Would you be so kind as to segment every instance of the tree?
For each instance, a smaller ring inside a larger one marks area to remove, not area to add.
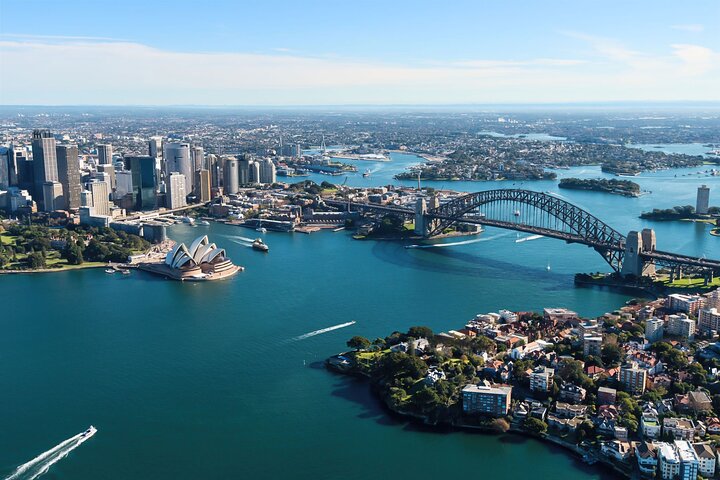
[[[602,349],[602,360],[605,364],[610,365],[615,365],[619,363],[622,357],[622,352],[620,348],[617,344],[606,344]]]
[[[529,417],[524,420],[523,425],[526,430],[532,433],[541,434],[546,432],[548,427],[546,423],[541,420],[531,417]]]
[[[347,346],[356,350],[363,350],[367,349],[370,345],[370,341],[366,338],[361,336],[354,336],[346,342]]]
[[[423,326],[412,326],[408,331],[408,336],[418,339],[421,338],[429,338],[433,336],[433,331],[429,327]]]
[[[40,268],[44,268],[46,265],[46,260],[44,256],[41,252],[32,252],[27,256],[27,260],[29,267],[33,269]]]
[[[78,265],[82,264],[84,260],[81,248],[77,244],[73,242],[68,242],[65,248],[62,253],[62,256],[67,259],[68,263],[71,265]]]
[[[425,387],[412,396],[412,400],[417,409],[423,413],[431,411],[441,403],[441,399],[433,388]]]

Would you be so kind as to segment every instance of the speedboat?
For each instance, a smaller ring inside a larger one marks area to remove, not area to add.
[[[81,434],[81,437],[89,437],[93,435],[97,432],[97,429],[93,426],[91,425],[88,429]]]
[[[252,243],[252,247],[253,249],[267,253],[269,251],[269,247],[264,243],[262,239],[258,238]]]
[[[203,220],[199,222],[198,221],[199,225],[205,226],[209,226],[211,224],[208,221],[204,220]]]
[[[105,268],[105,273],[108,274],[114,274],[115,272],[115,270],[111,268],[107,268],[106,270]]]
[[[264,227],[260,227],[255,230],[258,232],[263,233],[267,233],[267,229]]]

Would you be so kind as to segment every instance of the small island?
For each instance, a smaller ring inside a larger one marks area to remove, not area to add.
[[[559,188],[579,190],[586,190],[604,192],[612,194],[635,197],[639,196],[641,193],[640,185],[629,180],[605,179],[590,179],[568,178],[562,178],[559,183]]]
[[[689,205],[677,206],[667,209],[654,209],[649,212],[645,212],[641,213],[640,218],[649,220],[664,221],[702,221],[714,223],[714,220],[710,218],[710,215],[716,215],[720,213],[720,207],[708,207],[708,214],[698,214],[693,206]]]

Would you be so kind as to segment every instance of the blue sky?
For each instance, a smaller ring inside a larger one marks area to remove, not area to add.
[[[0,0],[0,62],[17,74],[0,78],[0,104],[309,104],[518,103],[669,100],[720,100],[720,2],[715,0],[683,2],[675,1],[389,1],[144,1]]]

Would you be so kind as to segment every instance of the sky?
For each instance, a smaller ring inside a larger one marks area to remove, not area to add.
[[[571,0],[455,0],[451,1],[361,0],[204,0],[0,0],[0,105],[410,105],[611,102],[720,101],[720,0]]]

